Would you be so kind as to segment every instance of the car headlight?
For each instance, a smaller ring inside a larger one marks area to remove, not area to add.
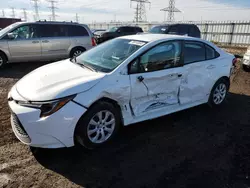
[[[46,117],[56,112],[64,106],[76,96],[77,95],[74,95],[59,99],[57,99],[52,101],[40,102],[27,102],[19,101],[18,104],[22,106],[26,106],[27,107],[40,109],[41,111],[40,117]]]

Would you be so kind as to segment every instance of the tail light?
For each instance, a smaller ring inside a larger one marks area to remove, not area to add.
[[[237,62],[237,58],[234,58],[232,62],[232,64],[235,68]]]
[[[91,38],[92,46],[96,46],[96,42],[94,37]]]

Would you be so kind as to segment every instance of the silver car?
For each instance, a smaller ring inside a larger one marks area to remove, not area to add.
[[[21,22],[15,23],[5,28],[0,31],[0,67],[7,63],[17,62],[38,61],[49,61],[62,59],[67,58],[71,58],[80,54],[96,45],[93,35],[87,25],[80,24],[69,22],[53,22],[40,21],[36,22]]]

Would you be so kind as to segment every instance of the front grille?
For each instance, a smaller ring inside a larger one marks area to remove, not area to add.
[[[27,133],[19,120],[17,116],[17,115],[12,112],[11,115],[11,121],[12,127],[14,131],[17,135],[20,140],[26,143],[30,143],[30,139]]]

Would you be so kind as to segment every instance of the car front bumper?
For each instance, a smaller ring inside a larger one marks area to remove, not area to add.
[[[74,133],[77,123],[80,118],[86,111],[86,109],[75,103],[71,101],[64,106],[60,110],[49,116],[44,118],[40,118],[40,109],[36,109],[28,107],[21,106],[13,100],[9,101],[9,105],[11,112],[11,123],[13,131],[17,138],[22,142],[30,146],[44,148],[54,148],[69,147],[74,146]]]

